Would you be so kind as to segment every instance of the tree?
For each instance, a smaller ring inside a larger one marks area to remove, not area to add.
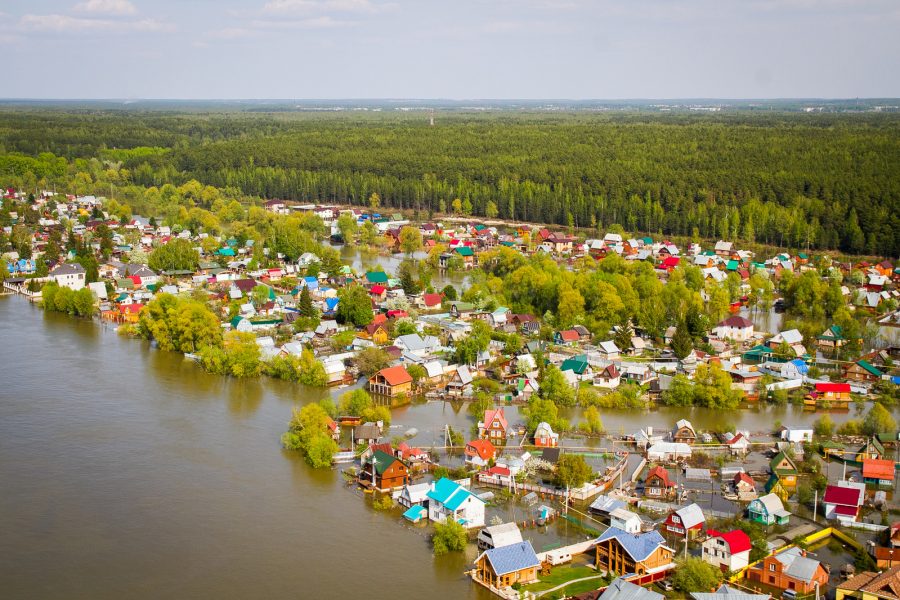
[[[560,457],[557,463],[556,471],[554,481],[559,487],[568,488],[578,488],[590,480],[593,476],[593,471],[581,454],[564,453]]]
[[[671,342],[671,347],[675,355],[679,360],[683,360],[688,357],[693,349],[693,342],[684,322],[679,322]]]
[[[304,349],[299,359],[297,367],[298,374],[297,381],[302,384],[313,387],[325,387],[328,383],[327,375],[323,365],[315,356],[311,349]]]
[[[679,564],[675,571],[673,582],[675,588],[684,593],[707,592],[716,588],[721,582],[724,574],[717,568],[697,557],[693,557],[685,560]]]
[[[814,422],[813,427],[815,435],[822,438],[830,438],[834,431],[834,423],[830,416],[826,413]]]
[[[258,284],[251,290],[250,297],[253,304],[256,308],[260,308],[269,301],[270,290],[266,285]]]
[[[635,335],[630,320],[625,320],[618,328],[614,337],[614,341],[617,347],[623,352],[629,350],[632,346],[632,337]]]
[[[895,420],[888,410],[879,402],[875,402],[864,419],[862,424],[865,435],[875,435],[881,433],[889,433],[894,434],[897,430],[897,424]]]
[[[314,307],[310,292],[308,286],[304,285],[301,290],[297,306],[299,314],[303,317],[310,318],[315,317],[317,313]]]
[[[374,402],[370,395],[364,389],[358,389],[353,391],[344,393],[341,397],[339,401],[338,411],[343,415],[354,416],[360,416],[368,409],[374,406]]]
[[[411,261],[405,259],[400,265],[398,269],[398,276],[405,294],[409,296],[417,294],[422,290],[415,278]]]
[[[369,377],[388,366],[392,359],[390,355],[384,349],[372,346],[361,349],[352,360],[362,375]]]
[[[556,315],[557,319],[557,326],[562,329],[566,329],[572,325],[580,315],[584,314],[585,305],[585,301],[580,292],[569,284],[565,283],[560,286],[558,303]]]
[[[358,327],[362,327],[371,323],[374,317],[372,306],[372,302],[367,291],[362,286],[354,284],[343,288],[338,293],[339,300],[336,314],[336,320],[340,323],[348,323]]]
[[[458,214],[463,211],[462,210],[462,202],[459,198],[455,198],[452,202],[451,204],[452,210],[454,214]]]
[[[446,301],[456,301],[458,298],[457,289],[451,284],[447,284],[441,291]]]
[[[410,226],[404,226],[401,230],[399,236],[401,250],[407,255],[411,255],[422,249],[422,234],[418,227]]]
[[[380,235],[376,226],[371,220],[365,220],[359,231],[359,237],[360,241],[368,246],[375,246],[380,236]]]
[[[588,406],[583,413],[584,420],[580,426],[580,428],[587,433],[601,433],[604,429],[604,427],[600,415],[600,413],[596,406]]]
[[[350,213],[342,213],[337,220],[337,227],[345,244],[355,244],[359,232],[359,228],[357,220],[354,214]]]
[[[489,219],[495,219],[498,215],[498,209],[496,203],[492,201],[488,201],[485,208],[485,216]]]
[[[531,397],[525,410],[527,418],[526,427],[529,431],[533,432],[541,422],[545,422],[554,427],[559,421],[557,405],[551,400],[536,395]]]
[[[412,379],[413,386],[417,387],[427,375],[426,369],[421,365],[413,363],[407,367],[407,371]]]
[[[377,192],[373,192],[369,197],[369,202],[368,200],[369,207],[373,210],[377,210],[380,206],[381,202],[381,198]]]
[[[187,239],[177,238],[154,249],[148,257],[148,267],[156,271],[173,271],[177,270],[196,271],[199,264],[199,254]]]
[[[466,531],[464,527],[454,519],[449,519],[442,523],[436,523],[434,526],[434,532],[432,536],[432,543],[435,555],[440,556],[452,552],[456,552],[463,551],[468,543],[468,539]]]
[[[304,453],[305,460],[314,468],[326,468],[330,467],[335,453],[338,449],[337,445],[331,437],[327,428],[331,418],[324,408],[319,404],[309,404],[300,409],[294,409],[288,425],[288,431],[282,435],[282,445],[288,450],[298,450]]]
[[[550,364],[544,370],[540,382],[539,395],[551,401],[558,406],[573,406],[575,402],[575,392],[573,388],[565,379],[562,373],[556,365]]]

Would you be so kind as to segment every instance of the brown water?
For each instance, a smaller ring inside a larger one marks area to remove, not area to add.
[[[476,555],[472,546],[466,554],[433,558],[424,530],[404,524],[397,513],[377,513],[333,471],[311,471],[297,455],[281,450],[278,441],[294,404],[313,401],[328,393],[268,379],[242,381],[209,375],[178,354],[157,351],[145,342],[120,337],[101,323],[41,311],[17,296],[0,299],[0,598],[25,599],[348,597],[363,594],[376,598],[490,598],[462,575]],[[684,416],[700,429],[719,429],[724,421],[752,431],[769,431],[777,419],[786,424],[811,423],[817,416],[792,406],[727,412],[666,408],[650,411],[605,411],[602,416],[608,431],[630,433],[645,425],[667,428]],[[414,427],[420,432],[413,442],[426,448],[441,444],[444,423],[468,433],[473,421],[462,406],[438,402],[408,406],[394,411],[392,436]],[[509,407],[510,421],[518,421],[517,409]],[[577,422],[577,409],[565,415]],[[834,416],[839,423],[854,414]],[[546,541],[533,539],[541,550]]]
[[[293,402],[317,397],[294,386],[271,380],[239,381],[207,375],[178,355],[150,349],[146,343],[120,337],[96,323],[43,312],[17,297],[0,297],[0,566],[0,597],[12,599],[201,598],[263,598],[358,597],[361,593],[373,598],[485,598],[462,574],[475,552],[434,559],[425,535],[400,524],[397,514],[375,513],[358,494],[345,489],[338,472],[310,470],[297,456],[280,449],[278,441]]]

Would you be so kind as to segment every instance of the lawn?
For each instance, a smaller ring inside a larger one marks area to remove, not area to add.
[[[596,579],[575,583],[557,591],[570,595],[592,590],[601,586],[603,582],[595,569],[585,566],[560,566],[552,569],[551,574],[547,576],[540,576],[540,581],[521,588],[530,592],[537,593],[554,588],[567,582],[587,577],[596,577]]]

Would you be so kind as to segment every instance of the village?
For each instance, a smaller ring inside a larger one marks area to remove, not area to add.
[[[130,335],[145,331],[163,348],[156,307],[183,297],[213,307],[215,336],[226,336],[221,357],[196,343],[172,345],[205,368],[240,377],[228,345],[249,344],[256,372],[273,375],[278,364],[300,385],[332,388],[337,401],[297,410],[284,444],[338,471],[364,500],[412,530],[434,530],[434,553],[478,548],[468,574],[476,584],[503,598],[653,599],[896,598],[899,589],[900,509],[896,495],[900,432],[890,410],[897,400],[900,268],[889,262],[843,261],[802,252],[761,257],[731,241],[682,245],[612,230],[596,237],[519,224],[487,224],[466,218],[426,219],[351,207],[267,200],[262,207],[276,221],[298,217],[324,233],[318,244],[333,250],[364,234],[377,249],[375,261],[407,256],[395,269],[360,269],[309,248],[293,257],[248,239],[215,235],[148,217],[115,218],[97,196],[30,195],[9,188],[4,192],[5,291],[56,306],[63,288],[82,295],[89,305],[63,311],[98,318]],[[521,302],[499,305],[488,290],[512,299],[517,270],[549,265],[580,278],[605,267],[612,276],[592,310],[576,284],[561,284],[556,314],[519,312]],[[633,318],[590,321],[587,315],[625,297],[625,272],[664,288],[694,290],[705,310],[690,306],[676,323],[652,318],[655,291],[631,296],[646,302]],[[733,425],[730,411],[771,402],[788,403],[815,416],[815,423],[774,423],[762,432]],[[412,420],[391,426],[394,409],[422,403],[465,405],[467,429],[446,424],[435,432]],[[827,326],[811,331],[805,324],[772,330],[759,324],[786,308],[819,301],[833,304]],[[719,427],[698,428],[684,417],[662,427],[647,425],[640,412],[659,405],[723,411]],[[153,252],[178,245],[197,259],[188,269],[177,255],[169,268],[150,268]],[[778,283],[791,280],[826,281],[828,298],[812,298]],[[603,426],[607,412],[634,410],[633,427],[616,432]],[[26,210],[33,215],[23,240]]]

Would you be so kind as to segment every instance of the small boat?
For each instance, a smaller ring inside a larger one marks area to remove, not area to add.
[[[185,359],[189,359],[195,361],[200,361],[200,357],[198,354],[190,353],[185,353],[184,356]]]
[[[409,429],[404,433],[404,437],[410,438],[415,437],[418,433],[418,429],[414,427]]]

